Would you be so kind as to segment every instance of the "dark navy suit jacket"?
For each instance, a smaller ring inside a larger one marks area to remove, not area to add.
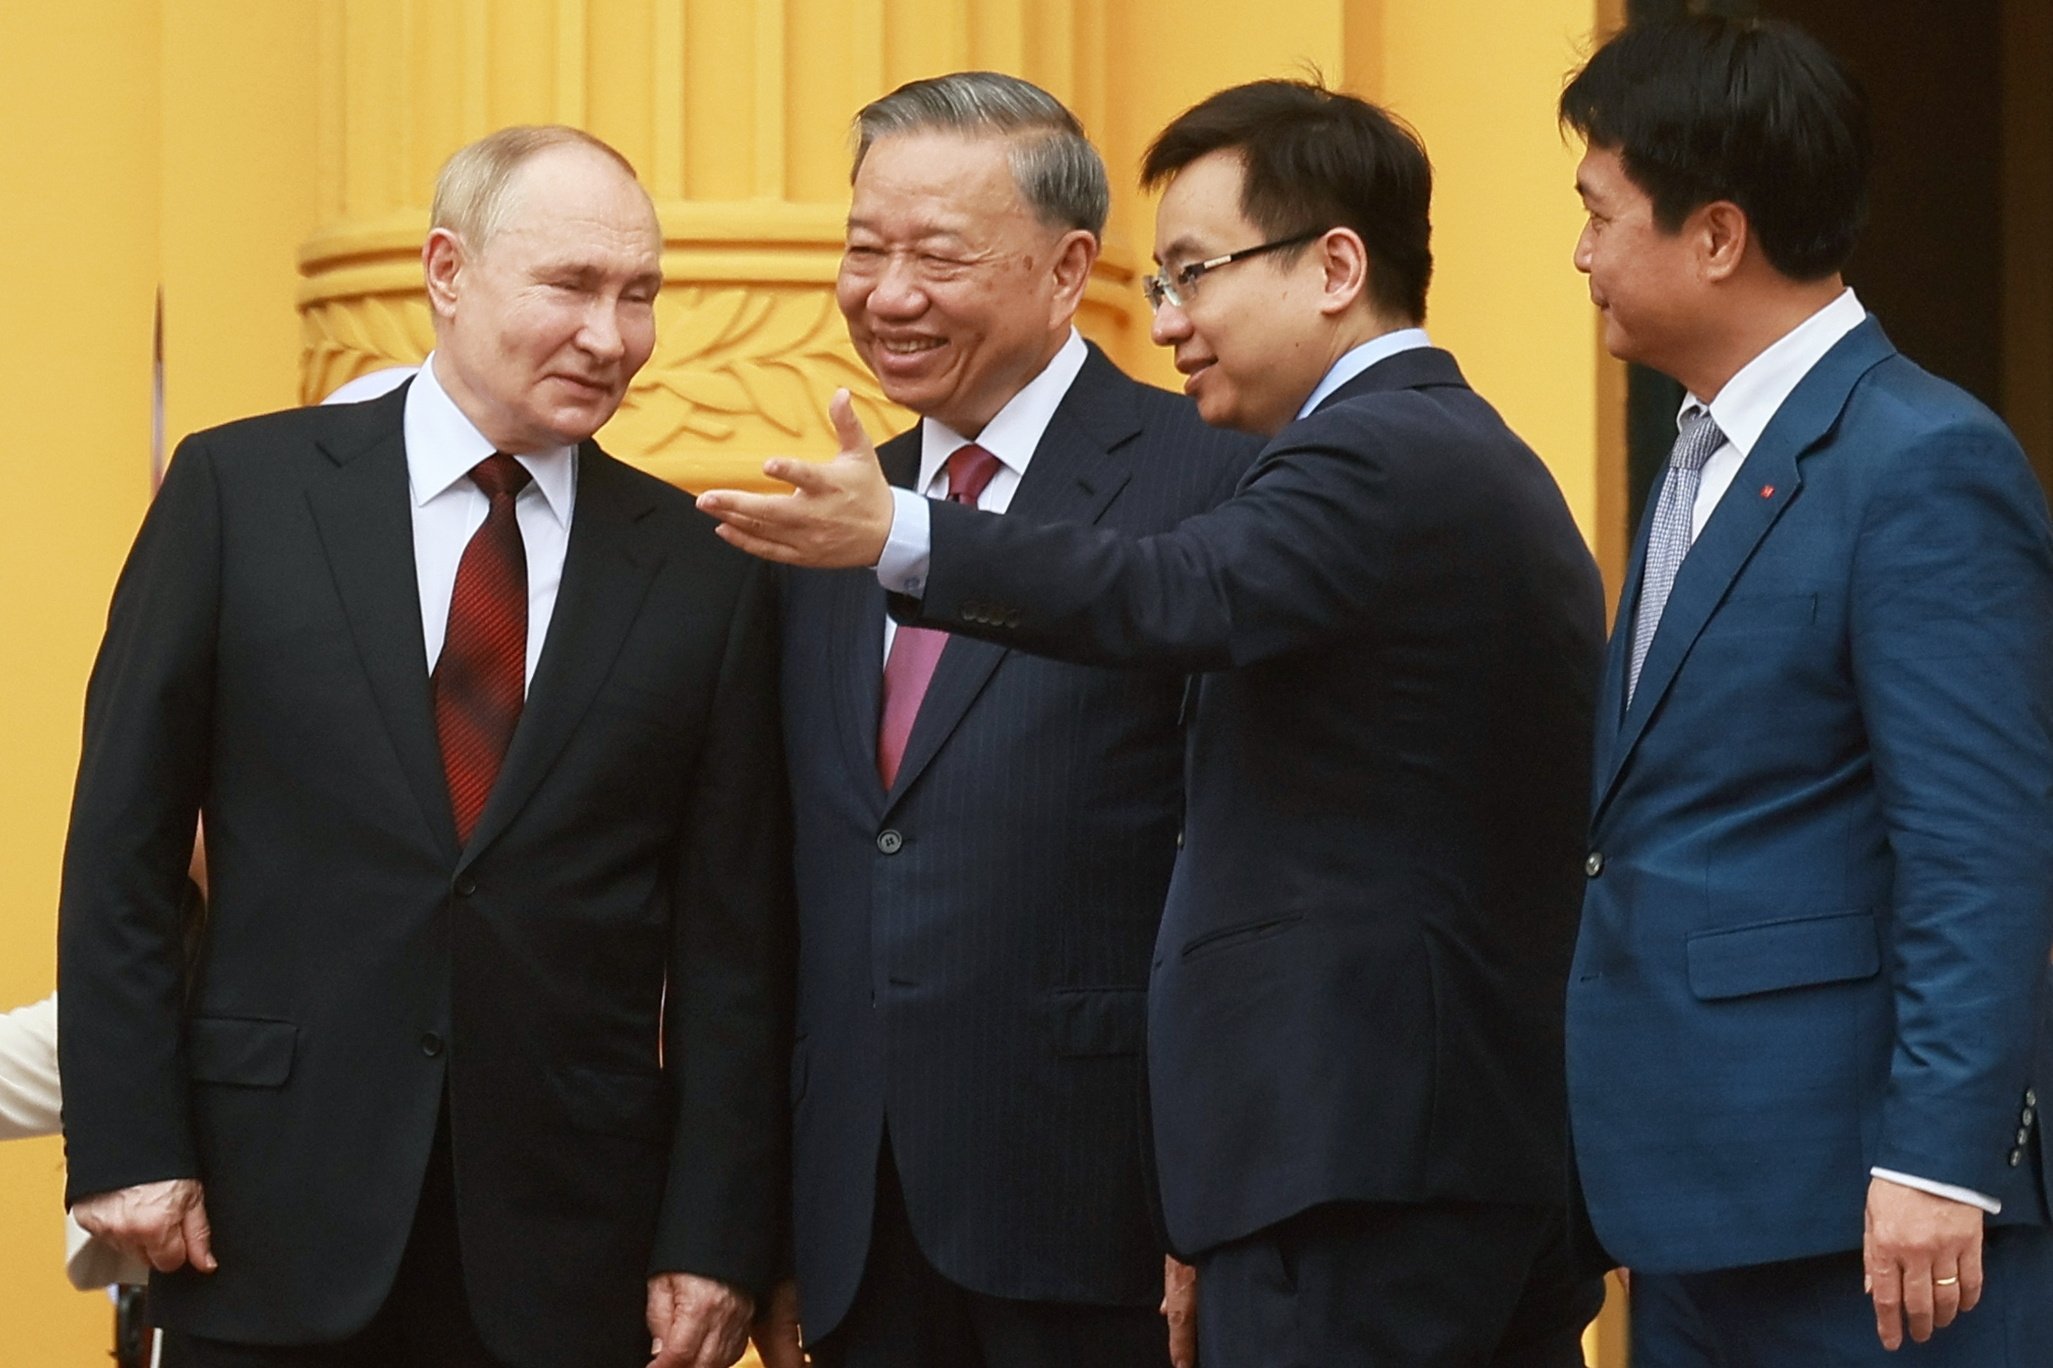
[[[2014,439],[1979,403],[1900,357],[1871,318],[1824,356],[1774,416],[1683,563],[1629,709],[1623,707],[1625,660],[1647,534],[1642,526],[1604,681],[1588,889],[1570,996],[1569,1061],[1577,1158],[1592,1222],[1610,1254],[1639,1270],[1692,1272],[1859,1248],[1870,1167],[1878,1166],[2000,1197],[2005,1221],[2045,1220],[2037,1096],[2053,1083],[2046,966],[2053,941],[2053,554],[2044,499]]]
[[[1146,973],[1181,825],[1181,673],[1067,666],[961,638],[947,644],[916,721],[896,785],[885,793],[874,764],[886,599],[873,572],[794,573],[786,583],[784,713],[796,814],[801,936],[795,1094],[797,1264],[807,1333],[818,1338],[841,1321],[857,1288],[870,1235],[880,1135],[887,1124],[913,1227],[926,1255],[952,1282],[985,1294],[1037,1301],[1153,1305],[1161,1293],[1160,1247],[1147,1219],[1139,1080]],[[1204,427],[1188,401],[1127,379],[1094,347],[1037,448],[1004,522],[1059,520],[1135,533],[1161,530],[1226,498],[1255,452],[1254,442]],[[913,431],[879,452],[896,484],[916,478],[920,438]]]
[[[60,1031],[71,1198],[173,1176],[202,1178],[221,1268],[153,1278],[152,1317],[197,1335],[262,1343],[328,1342],[358,1332],[386,1299],[407,1242],[439,1115],[448,1115],[466,1288],[493,1357],[526,1368],[646,1362],[646,1275],[686,1270],[765,1290],[781,1265],[790,922],[771,577],[720,541],[686,495],[584,444],[556,611],[505,764],[469,843],[458,843],[434,728],[412,544],[402,391],[365,404],[306,409],[241,421],[183,441],[123,573],[90,687],[60,908]],[[185,874],[200,809],[205,811],[210,913],[189,983],[182,983]]]
[[[1446,352],[1422,348],[1379,361],[1269,443],[1234,498],[1214,512],[1153,538],[934,508],[932,563],[923,601],[903,605],[931,623],[1054,656],[1205,671],[1190,729],[1186,834],[1152,964],[1148,1063],[1167,1232],[1179,1250],[1194,1254],[1330,1200],[1551,1202],[1565,1190],[1560,1008],[1577,904],[1592,712],[1602,647],[1602,593],[1595,567],[1548,470],[1467,385]]]

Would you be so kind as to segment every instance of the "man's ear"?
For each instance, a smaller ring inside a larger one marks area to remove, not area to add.
[[[1050,265],[1055,284],[1054,312],[1057,321],[1065,322],[1080,306],[1100,249],[1097,237],[1084,229],[1073,229],[1063,235],[1056,243]]]
[[[448,228],[438,227],[430,231],[422,252],[424,278],[429,302],[434,313],[441,318],[454,317],[461,275],[466,262],[466,253],[461,239]]]
[[[1311,245],[1311,250],[1318,254],[1322,275],[1320,313],[1331,316],[1345,312],[1365,297],[1368,286],[1369,254],[1363,241],[1353,229],[1335,228],[1325,233]]]
[[[1707,282],[1718,282],[1728,279],[1739,269],[1751,244],[1750,224],[1743,210],[1731,201],[1719,200],[1700,207],[1693,215],[1688,230],[1697,235],[1700,273]]]

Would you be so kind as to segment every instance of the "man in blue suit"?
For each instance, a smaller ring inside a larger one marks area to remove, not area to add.
[[[1153,961],[1147,1017],[1154,1138],[1168,1235],[1199,1266],[1199,1350],[1211,1365],[1575,1365],[1596,1289],[1568,1264],[1560,1001],[1576,917],[1591,718],[1602,646],[1601,585],[1553,478],[1422,330],[1429,269],[1429,164],[1415,136],[1371,104],[1300,83],[1269,80],[1220,92],[1174,120],[1147,155],[1145,177],[1165,190],[1157,213],[1154,338],[1174,352],[1205,420],[1269,439],[1230,501],[1163,534],[990,515],[890,491],[843,405],[844,457],[820,467],[775,463],[802,488],[794,498],[707,495],[732,541],[775,558],[877,566],[910,619],[1056,658],[1203,671],[1191,719],[1185,835]],[[931,548],[906,567],[886,539]]]
[[[794,1088],[797,1273],[806,1335],[826,1368],[1167,1368],[1162,1247],[1149,1218],[1140,1078],[1145,982],[1181,825],[1182,673],[1069,665],[891,624],[876,575],[857,571],[790,576],[784,600],[784,716],[797,831],[801,947]],[[1188,401],[1126,378],[1071,326],[1096,261],[1109,198],[1105,168],[1073,116],[1043,90],[1009,76],[974,71],[910,83],[860,112],[847,239],[836,291],[856,349],[890,397],[922,418],[880,453],[894,484],[1020,519],[1057,519],[1134,533],[1161,531],[1229,496],[1255,444],[1205,427]]]
[[[1587,895],[1569,996],[1568,1058],[1575,1147],[1592,1225],[1610,1254],[1632,1268],[1634,1365],[2044,1364],[2053,1344],[2053,1248],[2037,1105],[2053,1078],[2047,966],[2053,928],[2053,559],[2044,500],[2014,439],[1983,406],[1899,356],[1839,275],[1863,216],[1868,143],[1860,93],[1831,55],[1787,26],[1703,19],[1629,27],[1597,53],[1563,93],[1560,116],[1589,143],[1576,181],[1590,215],[1577,250],[1612,353],[1669,373],[1689,390],[1669,468],[1640,534],[1621,602],[1600,707]]]

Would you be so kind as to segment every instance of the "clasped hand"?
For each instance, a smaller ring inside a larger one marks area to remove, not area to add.
[[[73,1204],[72,1214],[82,1229],[110,1245],[144,1259],[156,1270],[168,1273],[188,1265],[205,1274],[217,1268],[201,1183],[194,1179],[182,1178],[156,1181],[90,1195]]]

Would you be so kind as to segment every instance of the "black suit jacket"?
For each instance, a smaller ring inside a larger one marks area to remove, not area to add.
[[[1146,1214],[1138,1092],[1146,969],[1175,853],[1181,806],[1180,673],[1068,666],[962,638],[948,643],[925,696],[896,785],[886,794],[875,768],[885,602],[873,572],[795,573],[785,587],[784,709],[798,839],[800,1040],[794,1066],[797,1253],[806,1329],[816,1338],[839,1324],[856,1290],[868,1245],[880,1133],[886,1125],[921,1248],[951,1281],[987,1294],[1026,1300],[1153,1305],[1160,1295],[1160,1250]],[[1094,348],[1038,445],[1005,520],[1076,522],[1134,534],[1161,530],[1228,497],[1256,444],[1203,426],[1189,402],[1127,379]],[[920,459],[917,430],[886,444],[879,454],[895,483],[911,484]]]
[[[342,1338],[381,1305],[400,1259],[439,1111],[448,1106],[465,1272],[477,1321],[498,1357],[535,1368],[645,1361],[644,1278],[651,1269],[693,1271],[761,1288],[778,1268],[786,1124],[780,1080],[788,1027],[788,837],[775,706],[774,611],[765,576],[719,542],[685,495],[584,445],[559,599],[518,730],[471,842],[459,850],[434,735],[411,539],[401,393],[364,405],[287,412],[198,434],[183,443],[120,580],[89,694],[60,917],[61,1042],[72,1197],[175,1176],[203,1179],[220,1271],[157,1278],[151,1305],[163,1324],[218,1338],[285,1343]],[[204,811],[212,913],[187,983],[176,913],[196,812]]]
[[[921,604],[925,621],[1055,656],[1205,671],[1191,730],[1186,833],[1154,959],[1149,1006],[1150,1078],[1165,1217],[1175,1246],[1193,1254],[1332,1200],[1552,1202],[1563,1194],[1562,993],[1577,911],[1594,692],[1604,619],[1598,575],[1550,474],[1437,350],[1414,350],[1377,363],[1271,442],[1232,501],[1168,534],[1142,538],[935,507],[931,572]]]

